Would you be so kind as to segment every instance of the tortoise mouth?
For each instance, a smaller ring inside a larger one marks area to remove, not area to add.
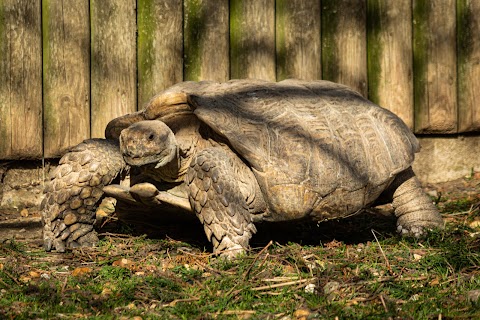
[[[171,162],[175,158],[177,151],[175,146],[171,146],[171,147],[163,150],[159,153],[156,153],[148,155],[142,154],[144,155],[139,155],[125,154],[123,155],[125,160],[129,165],[134,166],[142,166],[146,165],[155,164],[155,168],[157,169],[166,165]]]
[[[158,155],[144,156],[125,156],[124,154],[124,158],[127,163],[128,164],[132,166],[140,166],[158,163],[162,161],[162,157]]]

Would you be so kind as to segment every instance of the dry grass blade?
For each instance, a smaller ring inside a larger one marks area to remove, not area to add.
[[[307,284],[313,282],[317,280],[316,278],[310,278],[308,279],[301,279],[299,280],[286,282],[269,285],[252,288],[251,290],[258,291],[266,290],[274,288],[278,288],[288,286],[302,284]]]
[[[371,229],[371,231],[379,247],[386,264],[386,266],[390,274],[394,275],[394,273],[382,247],[375,233],[376,231],[373,229]]]
[[[379,297],[381,301],[383,307],[386,313],[387,312],[388,314],[388,309],[384,300],[383,295],[380,294]]]
[[[244,281],[246,281],[247,280],[252,269],[255,263],[258,259],[263,253],[264,252],[273,244],[273,241],[270,241],[255,257],[254,259],[245,273],[244,277]]]
[[[283,276],[285,277],[278,277],[267,279],[263,279],[260,281],[267,282],[282,282],[289,281],[298,280],[298,276],[293,276],[287,277]]]
[[[169,303],[163,305],[162,307],[175,307],[177,303],[186,302],[191,302],[198,301],[201,299],[197,297],[193,298],[177,299],[176,299],[172,301]]]
[[[215,318],[216,318],[220,316],[235,316],[239,319],[248,319],[252,317],[252,316],[256,314],[256,311],[252,310],[225,310],[227,311],[218,312],[214,314],[211,315]]]

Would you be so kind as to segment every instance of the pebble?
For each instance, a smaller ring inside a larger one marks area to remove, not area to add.
[[[309,284],[304,288],[306,289],[304,289],[306,293],[311,293],[311,294],[315,293],[316,289],[316,285],[314,284]]]
[[[473,304],[478,306],[479,304],[480,306],[480,290],[472,290],[467,293],[467,300],[471,302]]]

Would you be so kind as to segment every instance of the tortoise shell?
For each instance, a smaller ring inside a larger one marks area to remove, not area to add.
[[[153,98],[145,110],[112,120],[107,127],[106,138],[117,138],[122,129],[137,121],[158,119],[168,124],[168,119],[176,117],[183,113],[193,113],[205,124],[227,140],[231,148],[252,168],[271,210],[275,212],[286,212],[284,219],[292,219],[309,213],[324,218],[336,212],[353,213],[372,203],[391,182],[396,174],[410,167],[414,159],[414,153],[419,151],[418,141],[409,129],[396,115],[364,98],[358,93],[345,86],[327,81],[311,81],[287,80],[276,83],[257,80],[235,80],[224,83],[206,82],[183,82],[172,87]]]

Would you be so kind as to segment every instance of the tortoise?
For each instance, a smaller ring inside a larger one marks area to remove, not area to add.
[[[105,139],[92,139],[84,141],[62,157],[57,168],[52,171],[43,203],[44,247],[62,252],[67,247],[94,246],[98,239],[94,228],[96,203],[105,195],[116,198],[118,202],[154,207],[159,215],[177,215],[175,209],[197,216],[215,253],[234,256],[246,250],[259,222],[310,219],[321,221],[351,216],[371,206],[392,202],[399,233],[419,237],[429,229],[443,227],[442,218],[430,199],[423,191],[411,167],[415,154],[420,148],[418,141],[406,125],[393,113],[371,102],[346,86],[327,81],[286,80],[276,83],[257,80],[233,80],[224,83],[210,82],[183,82],[173,86],[153,98],[143,110],[114,119],[106,126]]]

